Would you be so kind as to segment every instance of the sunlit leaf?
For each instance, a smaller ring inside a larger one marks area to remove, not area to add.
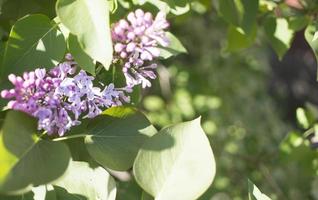
[[[114,180],[108,172],[102,167],[92,168],[86,162],[82,162],[72,161],[66,173],[63,177],[53,184],[56,192],[57,200],[65,200],[74,199],[81,200],[93,200],[97,199],[104,200],[115,200],[116,196],[116,184]]]
[[[272,200],[269,197],[264,194],[249,180],[248,181],[248,190],[249,192],[248,197],[249,195],[249,200]]]
[[[178,198],[184,200],[190,200],[197,199],[211,184],[214,178],[215,172],[215,163],[213,153],[208,140],[200,125],[200,119],[195,120],[167,127],[163,129],[157,134],[147,140],[140,150],[135,161],[133,170],[137,182],[145,191],[154,196],[156,200],[165,200]]]
[[[294,35],[294,31],[289,28],[287,20],[283,18],[276,18],[278,19],[272,18],[268,18],[264,25],[264,29],[270,43],[273,48],[277,54],[280,60],[281,59],[282,59],[286,52],[287,52],[291,45],[292,39]]]
[[[161,58],[166,59],[172,56],[179,55],[177,54],[183,53],[187,53],[187,51],[178,38],[171,33],[169,32],[167,32],[167,37],[168,37],[170,42],[168,47],[160,47],[160,57],[163,57]]]
[[[112,59],[112,43],[110,34],[109,19],[109,6],[107,0],[58,0],[56,4],[56,12],[61,21],[70,31],[72,33],[77,36],[79,42],[84,51],[93,59],[103,64],[106,69],[108,69],[111,63]]]

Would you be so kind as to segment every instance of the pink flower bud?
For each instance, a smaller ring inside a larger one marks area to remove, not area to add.
[[[120,57],[124,59],[125,58],[127,57],[127,53],[123,51],[120,53]]]
[[[15,85],[17,80],[17,78],[14,74],[10,74],[8,77],[9,81],[13,84]]]
[[[143,17],[144,15],[144,14],[143,10],[139,9],[138,8],[135,12],[136,17],[139,18]]]
[[[2,91],[1,92],[1,97],[6,99],[11,97],[10,92],[8,90],[4,90]]]
[[[134,32],[130,32],[127,34],[127,38],[131,40],[133,40],[135,37],[135,33]]]
[[[114,47],[115,52],[119,53],[120,52],[125,48],[125,45],[124,45],[120,43],[116,43]]]
[[[136,44],[132,42],[128,44],[126,48],[127,53],[128,52],[131,52],[135,50],[136,46]]]

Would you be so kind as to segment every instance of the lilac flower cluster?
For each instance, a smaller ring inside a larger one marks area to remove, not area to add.
[[[57,133],[61,136],[72,127],[80,124],[79,117],[85,115],[82,117],[92,118],[101,113],[101,108],[105,108],[120,105],[124,102],[129,102],[129,98],[124,95],[125,89],[116,89],[111,83],[102,90],[93,86],[93,77],[87,75],[85,71],[81,70],[77,75],[74,75],[76,71],[75,63],[71,59],[70,55],[67,55],[68,61],[64,62],[47,72],[45,69],[37,69],[34,71],[24,73],[22,77],[11,74],[8,78],[15,88],[1,91],[1,97],[7,99],[12,99],[8,104],[9,109],[19,110],[38,118],[38,129],[47,131],[48,135]]]
[[[143,88],[151,86],[151,82],[147,79],[155,79],[157,75],[153,72],[157,67],[157,65],[151,62],[160,55],[159,45],[166,47],[169,45],[169,40],[166,35],[165,29],[169,27],[169,23],[166,19],[165,13],[159,12],[154,20],[151,13],[142,11],[140,8],[135,11],[128,14],[127,20],[123,19],[112,26],[112,37],[114,45],[115,57],[114,61],[123,60],[124,63],[123,70],[126,80],[127,87],[133,88],[133,86],[141,84]]]

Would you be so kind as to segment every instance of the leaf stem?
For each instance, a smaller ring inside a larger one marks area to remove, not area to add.
[[[71,139],[77,138],[81,138],[87,136],[87,134],[78,134],[74,135],[68,136],[56,138],[51,141],[61,141]]]

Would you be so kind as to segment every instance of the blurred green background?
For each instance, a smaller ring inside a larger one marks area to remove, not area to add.
[[[307,69],[302,66],[302,54],[298,55],[300,62],[289,61],[296,55],[288,53],[283,61],[279,62],[265,40],[260,29],[256,43],[253,47],[236,53],[227,53],[225,49],[227,44],[226,31],[226,23],[219,18],[214,10],[207,10],[199,8],[195,11],[177,18],[172,18],[172,31],[182,42],[188,50],[188,54],[179,56],[164,62],[158,70],[159,78],[152,88],[145,92],[141,106],[150,119],[159,129],[170,124],[188,120],[201,116],[202,125],[209,139],[215,155],[217,166],[217,173],[213,185],[199,200],[208,200],[247,199],[247,178],[251,179],[264,193],[274,199],[318,199],[318,184],[317,171],[318,163],[317,150],[311,148],[307,140],[302,137],[302,131],[296,123],[296,108],[303,105],[315,91],[307,91],[308,95],[299,100],[299,92],[291,96],[288,86],[294,84],[303,87],[297,81],[296,76]],[[138,199],[138,189],[128,183],[122,183],[123,188],[119,190],[119,199]],[[305,84],[315,78],[315,62],[306,67],[313,69],[309,80],[303,77]],[[315,81],[308,83],[312,89],[317,89],[317,85]],[[283,77],[276,77],[285,72],[294,71]],[[279,67],[274,71],[273,67]]]

